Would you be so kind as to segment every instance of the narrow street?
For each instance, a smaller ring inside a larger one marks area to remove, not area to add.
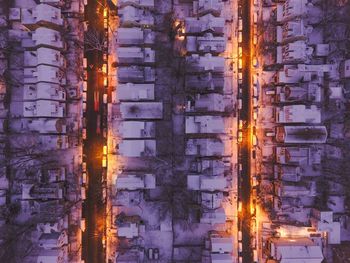
[[[251,134],[252,130],[251,123],[251,35],[250,37],[251,29],[251,0],[241,0],[239,3],[239,12],[241,15],[243,27],[242,32],[242,41],[241,45],[242,49],[242,92],[241,96],[242,100],[242,109],[240,110],[239,117],[243,122],[242,135],[243,139],[239,149],[239,160],[242,165],[242,170],[240,174],[240,185],[239,189],[240,191],[239,196],[242,203],[242,208],[240,216],[240,229],[242,232],[242,255],[243,263],[252,263],[253,259],[251,245],[251,212],[250,208],[251,182],[251,172],[250,170],[252,154],[252,149]]]
[[[105,251],[103,243],[105,230],[105,204],[103,194],[103,186],[105,174],[104,169],[102,166],[103,147],[106,143],[106,139],[103,134],[103,125],[106,112],[103,102],[104,85],[103,84],[103,73],[101,70],[103,63],[103,51],[100,49],[95,49],[86,46],[85,56],[87,59],[87,99],[85,116],[86,122],[86,138],[83,150],[85,161],[87,165],[87,180],[86,199],[83,208],[83,215],[86,219],[86,230],[83,235],[83,258],[86,263],[100,263],[105,262]],[[103,5],[105,4],[103,0],[99,1],[89,0],[85,12],[85,16],[88,22],[88,33],[92,32],[100,37],[104,35],[104,23],[103,14],[104,10]]]

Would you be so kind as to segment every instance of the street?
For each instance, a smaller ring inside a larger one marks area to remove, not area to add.
[[[104,92],[103,77],[101,70],[103,63],[103,50],[99,49],[94,49],[88,46],[85,52],[85,56],[87,59],[87,102],[85,116],[87,120],[87,134],[83,150],[85,161],[87,165],[88,179],[87,196],[83,208],[83,215],[86,219],[86,230],[83,236],[83,258],[86,263],[96,263],[105,262],[104,236],[105,234],[105,203],[103,199],[103,186],[105,174],[102,164],[103,147],[106,143],[106,139],[101,131],[103,129],[102,124],[106,114],[102,97]],[[104,33],[103,15],[104,9],[102,5],[104,4],[103,0],[99,2],[94,0],[89,0],[85,11],[85,15],[88,22],[88,29],[103,35]]]
[[[251,122],[251,39],[250,35],[251,31],[250,29],[251,23],[251,5],[250,0],[244,0],[239,3],[239,14],[241,14],[243,27],[242,32],[242,41],[241,45],[242,49],[242,79],[241,90],[242,108],[239,113],[239,117],[243,122],[242,135],[243,139],[239,149],[239,160],[242,166],[242,170],[240,172],[240,178],[239,197],[242,207],[240,214],[240,218],[239,227],[242,232],[242,255],[243,263],[249,263],[253,262],[251,246],[251,212],[250,208],[251,188],[251,174],[250,172],[252,148],[251,139],[251,129],[252,131]]]

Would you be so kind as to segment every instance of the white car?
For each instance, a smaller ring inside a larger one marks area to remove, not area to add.
[[[86,188],[83,186],[81,186],[81,199],[84,200],[86,199]]]
[[[243,30],[243,23],[241,18],[239,18],[238,21],[238,30],[241,31]]]
[[[87,174],[88,173],[84,172],[82,174],[82,184],[86,185],[87,181]]]
[[[80,222],[80,227],[83,232],[85,232],[86,228],[86,222],[85,218],[82,218]]]
[[[242,39],[243,41],[242,37],[243,39],[242,33],[240,30],[238,33],[238,42],[241,43],[242,43]]]

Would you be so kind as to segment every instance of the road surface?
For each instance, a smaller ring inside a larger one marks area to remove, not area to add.
[[[239,3],[239,14],[241,14],[243,27],[242,34],[242,41],[241,45],[242,49],[242,92],[241,96],[242,100],[242,108],[239,113],[240,120],[242,120],[244,124],[242,130],[243,140],[239,147],[239,159],[242,166],[242,170],[240,174],[240,179],[239,196],[242,203],[242,210],[240,214],[240,222],[239,227],[242,232],[242,255],[243,263],[252,263],[253,259],[251,245],[251,229],[250,224],[251,218],[250,205],[251,183],[250,177],[251,177],[250,169],[251,161],[251,152],[252,148],[251,139],[251,35],[251,0],[241,0]]]
[[[106,114],[106,110],[103,104],[103,73],[100,71],[103,64],[103,54],[101,50],[86,50],[85,55],[87,59],[87,108],[85,114],[87,125],[87,138],[84,143],[83,151],[85,160],[87,164],[88,178],[87,197],[83,206],[83,215],[86,219],[86,230],[83,236],[83,254],[82,256],[86,263],[101,263],[105,262],[105,250],[103,245],[103,241],[105,232],[105,205],[102,192],[104,171],[102,167],[102,162],[103,146],[107,142],[100,131],[103,130],[102,123],[103,119]],[[89,0],[85,10],[85,14],[89,29],[94,29],[94,32],[104,34],[103,15],[103,10],[104,0]]]

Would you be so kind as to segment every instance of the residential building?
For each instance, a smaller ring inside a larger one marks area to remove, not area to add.
[[[156,151],[156,141],[151,139],[147,140],[123,140],[118,146],[118,152],[121,156],[126,157],[147,157],[156,156],[157,152]]]
[[[321,150],[316,148],[306,147],[276,147],[275,151],[276,161],[278,163],[288,165],[313,165],[320,164],[321,162]]]
[[[200,73],[206,71],[210,71],[218,73],[224,73],[225,67],[225,58],[223,57],[216,56],[212,56],[212,54],[208,53],[203,56],[199,56],[198,54],[193,54],[190,56],[186,57],[186,72],[189,73]]]
[[[60,50],[65,50],[66,46],[65,42],[64,42],[60,32],[57,31],[52,29],[41,27],[39,27],[32,32],[28,33],[28,38],[23,38],[22,41],[22,47],[29,49],[35,49],[41,47],[46,47],[55,49]]]
[[[317,124],[321,123],[321,110],[315,105],[308,106],[302,105],[290,105],[286,106],[283,106],[279,108],[276,108],[276,123],[302,123]]]
[[[226,216],[225,212],[223,208],[217,208],[219,209],[203,211],[201,215],[200,222],[201,223],[214,225],[217,224],[224,224],[226,221]]]
[[[162,102],[122,102],[120,106],[121,115],[123,120],[132,119],[162,119],[163,117],[163,106]]]
[[[116,101],[147,101],[147,100],[151,101],[155,99],[154,90],[154,84],[141,84],[127,83],[125,84],[119,84],[117,90],[116,97],[117,95]]]
[[[128,5],[118,9],[118,15],[120,19],[120,23],[123,28],[125,26],[124,25],[145,26],[150,26],[154,25],[154,18],[152,14],[140,8],[135,7],[130,5]]]
[[[45,65],[38,65],[37,67],[33,68],[24,68],[24,84],[35,84],[39,82],[45,82],[49,83],[60,84],[62,85],[66,84],[66,79],[64,75],[63,71],[56,67]]]
[[[277,5],[277,14],[276,16],[277,22],[286,22],[294,19],[303,17],[308,14],[308,6],[311,6],[312,4],[305,0],[286,0],[285,2],[279,3]]]
[[[193,75],[195,74],[186,74],[185,77],[185,86],[187,90],[193,90],[198,92],[199,93],[205,93],[209,91],[218,93],[222,93],[224,86],[224,82],[225,82],[224,78],[222,74],[218,73],[210,72],[211,71]]]
[[[302,102],[306,103],[317,102],[321,102],[322,97],[322,93],[321,86],[317,84],[310,83],[306,83],[302,85],[293,85],[277,86],[276,89],[276,102],[283,103],[298,103]]]
[[[215,157],[224,156],[231,156],[232,152],[231,153],[232,149],[230,144],[225,142],[227,141],[226,140],[216,139],[189,139],[188,141],[187,139],[186,150],[186,155],[194,155],[199,156],[206,157],[217,156]]]
[[[226,43],[226,39],[223,37],[219,36],[215,36],[211,33],[207,33],[203,36],[187,36],[186,39],[186,48],[187,52],[192,53],[197,53],[195,52],[204,53],[210,53],[217,54],[221,53],[225,51]]]
[[[63,68],[67,67],[66,66],[66,61],[64,57],[61,53],[60,51],[53,49],[45,47],[39,47],[38,49],[30,51],[24,51],[24,67],[36,67],[41,64]]]
[[[156,186],[156,178],[154,174],[140,174],[126,173],[127,172],[117,175],[116,183],[116,187],[118,190],[121,189],[129,190],[146,189],[154,189]]]
[[[22,199],[27,200],[31,200],[35,199],[40,200],[55,200],[64,198],[64,193],[65,191],[63,185],[59,183],[51,183],[49,184],[22,184]]]
[[[63,26],[63,20],[61,14],[61,9],[55,7],[48,4],[37,4],[39,5],[35,5],[32,9],[26,9],[22,8],[21,11],[21,23],[27,27],[32,30],[40,26],[48,27]]]
[[[208,176],[196,174],[189,174],[187,177],[187,186],[189,190],[206,191],[223,191],[227,190],[228,184],[227,180],[228,179],[223,176]]]
[[[155,51],[150,48],[130,47],[118,47],[117,50],[117,59],[118,59],[117,63],[120,64],[148,64],[155,63]]]
[[[300,262],[306,262],[321,263],[324,258],[321,247],[314,242],[309,238],[271,238],[268,244],[269,244],[268,248],[271,258],[281,263]]]
[[[222,35],[224,32],[225,19],[222,17],[216,17],[210,13],[203,16],[198,17],[187,17],[185,20],[185,33],[188,34],[197,34],[209,32],[213,33],[215,35]]]
[[[129,5],[145,8],[153,8],[154,6],[154,0],[121,0],[117,2],[119,8]]]
[[[53,117],[60,118],[65,117],[65,108],[66,108],[65,104],[57,101],[43,100],[37,100],[35,101],[29,101],[23,102],[23,117],[37,117],[35,118],[42,117],[42,118],[49,117]]]
[[[155,43],[155,36],[154,32],[149,29],[148,29],[136,27],[129,28],[118,28],[117,32],[116,41],[118,45],[123,46],[134,45],[132,46],[139,45],[151,45]]]
[[[36,100],[49,100],[65,102],[66,100],[66,92],[64,88],[58,84],[54,83],[37,82],[39,83],[31,84],[25,84],[23,87],[23,100],[27,101]]]
[[[135,138],[154,138],[156,133],[155,132],[155,126],[156,126],[155,122],[134,121],[124,121],[120,123],[119,128],[119,133],[121,137],[126,139]]]
[[[325,143],[327,139],[327,130],[325,126],[280,126],[276,128],[276,141],[282,143],[298,144],[309,143]]]
[[[149,67],[144,67],[133,65],[135,66],[127,66],[129,67],[124,66],[120,66],[118,69],[118,79],[119,83],[129,83],[127,82],[137,83],[154,82],[155,80],[155,71],[153,68]]]
[[[197,94],[197,96],[192,100],[187,102],[187,106],[186,111],[189,112],[224,112],[225,110],[225,105],[224,96],[220,94],[212,93],[210,94]]]
[[[227,132],[227,129],[225,129],[225,122],[223,117],[219,116],[186,116],[185,123],[185,133],[188,134],[214,134],[223,133]]]
[[[205,15],[209,13],[213,14],[215,16],[220,16],[223,5],[223,1],[219,0],[198,0],[197,3],[197,10],[194,11],[195,15],[201,16]]]

